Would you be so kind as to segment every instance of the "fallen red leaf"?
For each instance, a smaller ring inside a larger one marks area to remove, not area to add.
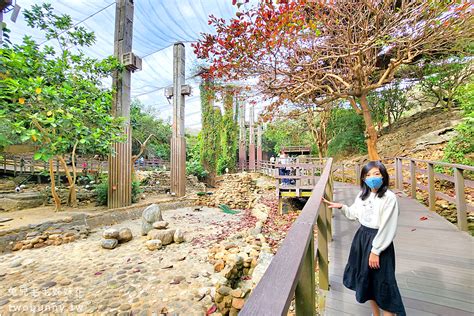
[[[213,305],[207,310],[206,314],[207,315],[205,316],[210,315],[217,311],[217,306],[215,305]]]
[[[428,218],[424,216],[420,217],[420,220],[425,221],[423,220],[428,220]]]

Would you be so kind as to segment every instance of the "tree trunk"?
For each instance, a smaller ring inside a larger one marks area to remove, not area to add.
[[[373,125],[372,119],[369,107],[367,100],[367,95],[363,94],[360,98],[360,103],[364,120],[366,126],[367,138],[367,145],[369,160],[373,161],[380,160],[377,150],[376,146],[377,142],[377,133]]]
[[[327,142],[326,131],[327,119],[324,112],[321,112],[321,117],[319,130],[314,123],[314,113],[313,109],[309,108],[307,112],[307,122],[311,132],[312,137],[318,148],[318,155],[321,160],[326,156],[327,152]]]
[[[51,181],[51,193],[54,200],[55,206],[55,211],[61,211],[61,201],[55,189],[55,185],[54,166],[53,161],[51,158],[49,161],[49,170]]]
[[[77,205],[77,198],[75,186],[75,182],[72,177],[70,173],[66,163],[64,159],[65,158],[61,156],[60,155],[59,160],[64,169],[66,176],[67,177],[69,186],[68,199],[67,205],[69,206],[76,207]]]

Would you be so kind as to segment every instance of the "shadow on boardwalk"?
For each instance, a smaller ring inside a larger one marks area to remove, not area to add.
[[[399,196],[400,215],[397,234],[394,242],[396,254],[396,276],[406,309],[408,315],[428,315],[465,316],[474,314],[474,247],[473,238],[466,233],[460,231],[452,224],[434,212],[429,212],[425,206],[410,198]],[[349,221],[336,209],[333,220],[333,242],[329,245],[331,289],[327,298],[325,315],[331,316],[350,315],[371,315],[369,303],[361,304],[356,302],[354,292],[344,287],[342,283],[342,278],[352,239],[359,225],[358,221]],[[342,201],[347,204],[352,204],[359,190],[355,185],[336,183],[334,190],[336,201]],[[420,220],[424,215],[428,220]]]

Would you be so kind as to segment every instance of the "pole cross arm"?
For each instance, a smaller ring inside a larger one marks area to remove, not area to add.
[[[181,95],[188,96],[192,93],[192,89],[190,85],[184,84],[185,85],[181,85]],[[164,89],[164,94],[167,99],[171,99],[173,96],[173,87],[168,87]]]

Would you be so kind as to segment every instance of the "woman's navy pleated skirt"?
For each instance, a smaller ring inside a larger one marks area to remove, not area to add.
[[[372,242],[378,231],[379,230],[361,226],[355,235],[352,243],[348,261],[344,273],[343,282],[346,287],[352,290],[356,291],[356,300],[360,303],[364,303],[368,300],[374,300],[381,309],[400,315],[406,315],[404,307],[395,277],[395,253],[393,243],[379,255],[380,269],[373,269],[369,267],[368,262],[369,257],[372,247]]]

